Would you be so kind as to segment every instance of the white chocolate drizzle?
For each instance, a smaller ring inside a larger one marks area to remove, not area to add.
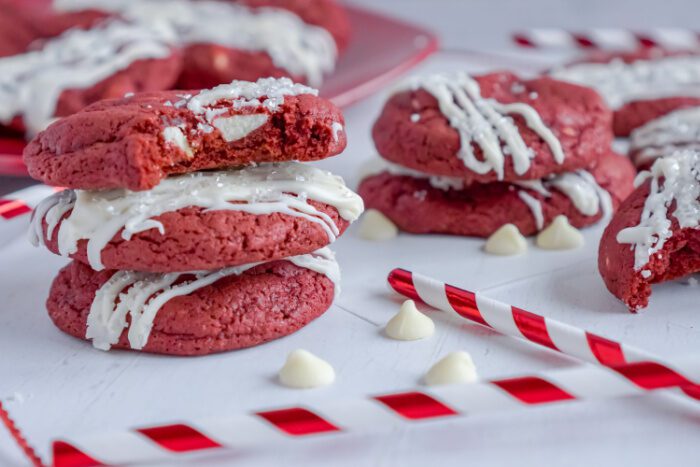
[[[637,60],[631,63],[626,63],[620,59],[615,59],[607,63],[583,63],[571,65],[555,70],[551,73],[553,78],[595,88],[612,108],[616,109],[631,101],[683,96],[700,96],[700,55],[684,55],[667,57],[651,60]]]
[[[680,149],[691,149],[700,150],[700,107],[693,107],[675,111],[649,122],[643,126],[636,129],[630,134],[630,151],[633,155],[635,166],[643,166],[662,156],[669,155]]]
[[[163,274],[128,271],[117,271],[98,289],[93,300],[87,319],[86,339],[91,339],[94,347],[103,350],[108,350],[117,343],[124,329],[128,327],[128,342],[132,349],[142,349],[147,343],[158,311],[170,300],[176,297],[189,295],[226,277],[242,274],[246,271],[263,263],[253,263],[211,271],[202,271]],[[332,251],[326,247],[311,254],[289,257],[283,259],[300,267],[315,271],[328,277],[334,284],[336,298],[339,292],[340,271]]]
[[[55,38],[48,40],[41,49],[17,55],[0,58],[0,122],[7,125],[17,116],[21,116],[28,133],[32,135],[44,129],[53,119],[58,101],[64,90],[88,88],[126,68],[137,60],[164,58],[172,54],[172,35],[169,29],[141,23],[129,23],[119,20],[109,20],[89,30],[72,29]]]
[[[544,228],[544,217],[541,202],[526,190],[533,191],[547,198],[551,196],[551,190],[555,189],[565,195],[572,203],[578,211],[587,216],[593,216],[602,211],[604,216],[609,216],[613,209],[610,194],[600,186],[590,172],[583,170],[579,170],[572,172],[566,172],[541,179],[510,182],[518,191],[518,196],[528,207],[531,211],[538,230]],[[390,162],[380,158],[378,163],[373,164],[371,172],[378,173],[385,171],[394,175],[405,176],[428,180],[432,187],[446,191],[451,189],[460,190],[468,187],[462,179],[455,177],[431,175]]]
[[[246,212],[258,215],[264,215],[276,212],[303,218],[321,226],[328,235],[329,242],[334,241],[340,230],[330,217],[308,202],[312,200],[335,207],[342,218],[352,222],[358,218],[363,209],[362,199],[346,187],[342,179],[328,172],[295,162],[263,165],[236,170],[200,172],[166,178],[151,190],[135,192],[123,189],[103,191],[68,190],[48,197],[40,203],[33,217],[30,233],[32,243],[36,245],[45,243],[41,225],[45,219],[48,226],[47,237],[51,239],[58,224],[57,237],[59,253],[65,257],[77,252],[79,240],[87,240],[87,257],[92,269],[102,270],[101,251],[121,230],[121,237],[128,241],[134,233],[155,229],[165,235],[164,226],[153,218],[165,213],[188,207],[198,207],[210,211],[224,210]],[[59,223],[64,214],[70,210],[71,214]]]
[[[458,156],[467,168],[479,174],[485,174],[492,171],[496,173],[498,180],[502,180],[504,176],[506,157],[511,157],[516,174],[521,175],[527,172],[535,155],[534,151],[526,145],[511,115],[518,115],[523,118],[527,126],[545,141],[557,163],[561,164],[566,159],[560,143],[550,128],[545,125],[537,111],[529,105],[522,103],[503,104],[493,99],[482,98],[479,84],[466,73],[436,74],[410,79],[406,87],[414,90],[423,89],[435,97],[442,113],[459,134],[461,145]],[[474,151],[474,144],[481,149],[483,160],[478,159]]]
[[[700,228],[700,152],[692,150],[683,150],[656,160],[651,169],[650,191],[645,201],[638,225],[620,230],[616,238],[618,243],[631,244],[634,251],[634,267],[637,272],[644,268],[652,256],[663,248],[666,242],[673,234],[671,216],[675,217],[681,229],[691,228],[696,229]],[[676,208],[671,211],[672,204]]]
[[[126,18],[166,26],[173,30],[177,45],[202,44],[216,44],[241,50],[266,52],[276,66],[286,70],[292,75],[305,77],[308,82],[315,86],[320,85],[325,74],[333,71],[337,57],[337,47],[331,34],[324,28],[306,23],[297,15],[287,9],[268,7],[254,9],[241,4],[226,1],[204,0],[195,1],[187,0],[59,0],[54,3],[61,9],[72,10],[92,8],[118,13]]]

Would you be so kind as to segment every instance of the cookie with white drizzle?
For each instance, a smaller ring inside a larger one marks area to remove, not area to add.
[[[341,153],[346,145],[343,116],[338,108],[329,101],[318,97],[316,90],[293,82],[287,78],[264,78],[256,82],[236,81],[207,90],[186,92],[174,91],[141,94],[94,104],[75,114],[57,121],[31,141],[23,153],[31,176],[48,184],[80,189],[100,189],[125,188],[131,190],[146,190],[156,186],[165,176],[202,170],[269,162],[318,160]]]
[[[325,171],[295,162],[254,166],[238,170],[202,172],[169,177],[151,190],[135,192],[124,190],[95,191],[69,190],[51,196],[38,205],[32,218],[31,235],[34,244],[44,244],[53,252],[82,261],[96,270],[117,269],[157,272],[170,272],[211,269],[282,258],[311,252],[332,243],[363,211],[362,199],[346,187],[342,179]]]
[[[126,93],[168,89],[176,82],[181,66],[180,55],[172,45],[172,31],[143,24],[114,19],[102,22],[87,29],[71,29],[56,37],[43,41],[38,49],[0,58],[0,124],[17,129],[22,129],[32,136],[45,128],[57,117],[69,115],[92,103],[102,99],[121,97]]]
[[[319,86],[324,76],[333,71],[340,47],[345,47],[349,30],[344,10],[333,1],[265,0],[234,1],[204,0],[59,0],[54,3],[61,9],[95,8],[119,14],[123,17],[148,23],[165,23],[176,32],[175,44],[183,48],[184,65],[178,86],[198,90],[234,80],[254,80],[261,77],[287,76],[297,81]]]
[[[378,152],[385,159],[425,173],[460,178],[468,183],[479,182],[529,180],[588,167],[606,151],[611,141],[611,112],[595,92],[586,88],[545,78],[522,80],[511,73],[502,72],[470,78],[466,73],[437,74],[414,78],[402,85],[387,102],[373,128],[373,136]]]
[[[673,51],[651,48],[627,53],[611,52],[596,53],[581,61],[553,70],[550,74],[554,78],[590,87],[597,90],[614,111],[613,126],[616,136],[627,136],[635,129],[652,120],[678,109],[700,105],[700,55],[694,52]]]
[[[598,268],[609,291],[625,303],[632,312],[636,312],[648,306],[652,284],[673,280],[700,270],[700,150],[681,150],[671,155],[657,159],[648,172],[641,172],[637,179],[638,187],[622,204],[603,234],[599,248]]]
[[[689,149],[700,150],[700,106],[676,110],[649,122],[633,131],[630,136],[630,142],[629,153],[632,160],[639,169],[649,169],[657,158],[669,155],[681,149]]]
[[[330,306],[338,292],[339,268],[330,250],[324,249],[312,253],[274,261],[203,272],[159,274],[108,270],[97,272],[75,260],[61,271],[53,282],[47,303],[49,314],[55,325],[64,332],[78,338],[90,340],[96,348],[104,350],[115,348],[174,355],[200,355],[253,346],[294,332],[325,312]]]
[[[512,223],[525,235],[532,235],[540,231],[559,215],[566,215],[572,224],[578,228],[591,225],[612,212],[633,189],[632,182],[636,173],[628,158],[610,152],[597,161],[593,168],[549,176],[539,180],[508,183],[502,182],[466,185],[463,180],[453,177],[433,176],[397,165],[384,163],[378,174],[364,178],[358,189],[368,209],[378,209],[403,230],[412,233],[439,233],[487,238],[504,224]]]

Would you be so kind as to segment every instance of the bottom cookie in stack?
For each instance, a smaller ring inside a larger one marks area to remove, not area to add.
[[[95,271],[79,261],[74,261],[60,271],[53,283],[47,302],[48,313],[58,328],[73,336],[92,340],[94,346],[101,349],[119,348],[174,355],[200,355],[252,346],[293,333],[324,313],[330,306],[339,290],[339,268],[331,251],[324,248],[313,253],[260,263],[254,263],[211,271],[190,273],[149,273],[109,270]]]
[[[358,190],[367,207],[379,210],[404,231],[412,233],[436,233],[483,237],[488,237],[506,223],[515,224],[523,235],[534,235],[560,215],[566,215],[572,225],[579,228],[593,224],[605,215],[611,213],[632,190],[635,171],[627,158],[611,152],[597,160],[590,169],[563,173],[538,180],[508,183],[500,182],[465,185],[460,178],[430,175],[382,160],[374,174],[364,179]]]

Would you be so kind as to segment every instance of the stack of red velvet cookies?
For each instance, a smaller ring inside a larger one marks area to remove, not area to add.
[[[32,176],[46,183],[70,188],[45,199],[36,209],[32,225],[32,238],[53,252],[74,259],[55,279],[47,303],[49,314],[58,328],[76,337],[90,339],[98,349],[127,348],[167,354],[196,355],[250,346],[294,332],[327,310],[338,292],[339,268],[328,246],[363,212],[362,199],[345,187],[341,178],[296,161],[316,161],[342,152],[346,144],[342,113],[331,103],[318,97],[315,90],[286,79],[267,78],[255,82],[237,81],[199,92],[157,92],[98,102],[71,116],[58,120],[34,139],[25,150],[25,160]]]
[[[414,78],[398,89],[386,104],[373,129],[373,137],[382,161],[381,168],[362,182],[359,190],[368,207],[379,210],[404,231],[416,233],[440,233],[487,237],[506,224],[513,224],[525,235],[537,234],[557,217],[564,214],[575,228],[590,225],[615,208],[631,191],[635,172],[628,159],[612,152],[612,113],[597,93],[590,89],[544,77],[524,81],[511,73],[495,73],[473,78],[462,72]]]

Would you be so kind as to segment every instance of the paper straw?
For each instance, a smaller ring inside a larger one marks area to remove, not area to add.
[[[650,362],[631,363],[610,369],[600,366],[586,366],[471,384],[428,387],[361,398],[263,410],[231,417],[178,423],[137,429],[119,433],[74,437],[53,442],[53,462],[56,467],[72,467],[104,464],[117,465],[152,462],[172,462],[186,454],[220,451],[230,449],[268,448],[275,441],[301,439],[320,436],[336,436],[347,433],[373,433],[390,430],[395,427],[428,420],[446,419],[478,413],[572,401],[638,395],[654,390],[693,384],[700,380],[700,358],[679,359],[672,367]]]
[[[484,296],[479,294],[444,283],[423,275],[402,269],[395,269],[388,275],[388,281],[394,290],[405,296],[425,303],[442,311],[453,313],[472,322],[486,326],[503,334],[526,340],[588,362],[609,367],[636,362],[648,361],[663,365],[667,365],[664,361],[640,349],[604,337],[573,326]],[[686,395],[700,400],[700,386],[692,386],[681,388]]]

